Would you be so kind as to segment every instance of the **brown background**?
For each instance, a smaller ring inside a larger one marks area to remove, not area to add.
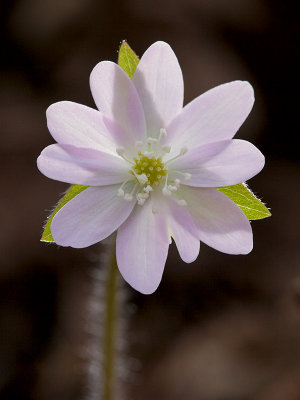
[[[45,125],[45,108],[57,100],[71,100],[94,107],[88,84],[89,74],[96,63],[103,59],[116,60],[119,42],[126,38],[140,56],[155,40],[165,40],[171,44],[182,66],[185,82],[185,102],[218,84],[237,79],[248,79],[255,87],[256,105],[237,137],[252,141],[266,156],[266,168],[249,184],[272,208],[273,217],[253,223],[254,249],[250,255],[237,257],[219,253],[203,245],[198,260],[190,265],[180,262],[176,249],[172,246],[162,283],[157,292],[150,296],[143,296],[125,285],[128,297],[125,316],[129,321],[124,340],[130,358],[122,373],[129,400],[163,400],[300,400],[300,275],[299,264],[299,182],[296,139],[299,120],[297,79],[299,68],[296,58],[299,35],[296,13],[291,2],[275,0],[97,0],[12,0],[1,3],[1,39],[0,114],[1,126],[0,171],[1,175],[0,290],[0,398],[4,400],[80,400],[85,398],[85,358],[81,351],[86,341],[85,320],[91,285],[90,272],[100,246],[77,251],[39,243],[43,221],[67,185],[46,179],[36,170],[36,158],[44,147],[53,142]]]

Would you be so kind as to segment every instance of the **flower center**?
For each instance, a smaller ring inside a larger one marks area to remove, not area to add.
[[[160,157],[149,157],[140,151],[139,150],[138,156],[133,159],[135,164],[130,173],[133,175],[146,175],[148,181],[147,183],[151,186],[155,185],[158,186],[162,177],[166,175],[168,171],[165,166]],[[139,180],[136,178],[137,182]]]
[[[127,201],[131,201],[135,196],[138,204],[142,206],[152,194],[154,186],[158,186],[157,190],[161,190],[162,195],[175,197],[175,201],[182,206],[186,205],[185,199],[177,199],[176,193],[180,185],[180,179],[187,181],[191,178],[191,174],[173,170],[169,172],[169,163],[174,160],[184,155],[189,150],[185,147],[182,147],[178,154],[165,162],[162,161],[165,155],[171,151],[170,145],[160,146],[161,139],[167,136],[166,130],[162,128],[158,139],[149,136],[145,144],[141,141],[137,141],[135,145],[137,156],[132,159],[127,157],[124,147],[116,148],[116,153],[131,165],[131,169],[127,172],[132,176],[125,180],[118,189],[117,195]],[[157,212],[156,207],[153,205],[153,213]],[[174,175],[170,178],[170,172]]]

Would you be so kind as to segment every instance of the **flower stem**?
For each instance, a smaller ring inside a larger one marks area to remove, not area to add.
[[[118,316],[119,312],[118,307],[118,298],[117,294],[118,290],[118,282],[119,274],[116,259],[115,237],[111,246],[111,252],[109,260],[105,298],[105,311],[103,343],[103,400],[116,400],[116,350],[117,344]]]

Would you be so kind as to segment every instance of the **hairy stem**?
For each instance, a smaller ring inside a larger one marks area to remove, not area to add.
[[[111,253],[110,255],[106,285],[105,302],[105,309],[103,333],[103,400],[116,400],[116,355],[117,341],[118,319],[119,310],[118,309],[118,282],[119,274],[116,261],[115,240],[111,244]]]

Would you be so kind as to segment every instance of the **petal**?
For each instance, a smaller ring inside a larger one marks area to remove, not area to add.
[[[187,207],[198,229],[199,239],[211,247],[219,251],[230,254],[247,254],[253,249],[253,237],[250,223],[245,215],[238,206],[227,197],[216,189],[208,188],[193,188],[185,186],[178,190],[187,203]]]
[[[170,163],[169,171],[178,170],[181,172],[191,174],[191,178],[185,184],[198,187],[209,187],[228,186],[243,182],[255,176],[264,166],[264,155],[253,145],[246,141],[236,139],[211,143],[194,148],[189,151],[183,156],[178,158]]]
[[[174,200],[170,198],[166,198],[167,207],[165,207],[164,213],[166,217],[169,230],[169,234],[173,237],[177,247],[179,254],[183,261],[189,263],[194,261],[198,256],[200,248],[200,242],[198,238],[198,232],[195,224],[191,216],[185,207],[178,205]]]
[[[99,110],[106,116],[120,124],[126,134],[126,142],[128,146],[134,146],[136,141],[145,139],[146,135],[146,128],[143,108],[135,87],[128,75],[115,63],[108,61],[104,61],[97,64],[90,75],[90,84],[92,93],[96,104]]]
[[[53,144],[45,148],[42,152],[37,161],[38,167],[41,172],[49,178],[68,183],[95,186],[109,185],[123,182],[128,176],[128,172],[130,165],[121,158],[114,155],[96,150],[75,147],[70,145]]]
[[[71,200],[55,215],[51,224],[51,232],[55,242],[59,245],[80,248],[87,247],[104,239],[112,233],[127,219],[135,204],[135,201],[128,202],[117,196],[118,185],[110,185],[112,186],[94,187],[90,187],[84,190]]]
[[[136,206],[133,212],[123,225],[118,229],[116,246],[117,256],[117,262],[121,273],[125,280],[134,288],[142,293],[147,294],[153,293],[157,288],[161,280],[168,252],[169,245],[167,228],[164,216],[159,213],[152,213],[152,200],[150,199],[142,206]]]
[[[157,137],[161,128],[165,128],[174,117],[182,110],[183,102],[183,79],[181,69],[175,54],[168,44],[160,41],[155,43],[149,47],[142,57],[133,76],[133,82],[136,87],[143,105],[146,119],[148,136]]]
[[[63,101],[52,104],[47,110],[47,123],[50,133],[57,142],[63,144],[68,144],[79,147],[88,148],[92,148],[108,152],[115,154],[116,145],[117,141],[112,136],[104,123],[102,114],[98,111],[80,104],[67,101]]]
[[[183,146],[190,148],[212,142],[231,139],[235,134],[243,123],[250,112],[254,102],[254,95],[252,86],[247,81],[234,81],[216,87],[204,93],[185,106],[181,113],[175,118],[167,128],[168,136],[166,141],[173,146],[176,142],[176,153]]]

